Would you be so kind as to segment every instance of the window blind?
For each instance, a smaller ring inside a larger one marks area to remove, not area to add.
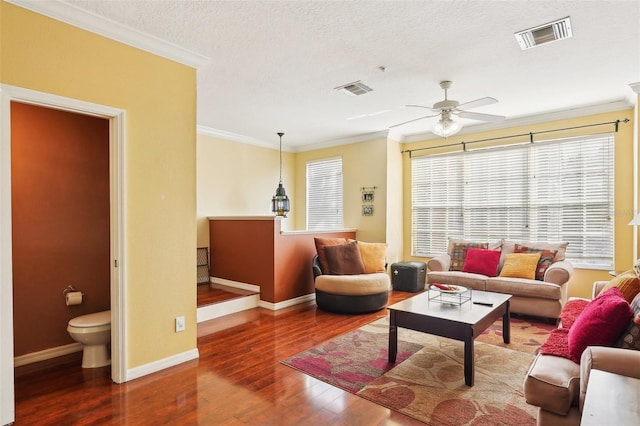
[[[307,229],[312,230],[316,230],[339,229],[343,228],[343,189],[342,158],[333,158],[318,161],[308,162],[306,166],[307,219]]]
[[[569,241],[566,256],[577,266],[608,269],[613,266],[613,155],[614,135],[610,133],[583,137],[418,157],[412,158],[412,255],[429,257],[446,251],[449,237],[486,241],[496,241],[502,238],[523,241]]]

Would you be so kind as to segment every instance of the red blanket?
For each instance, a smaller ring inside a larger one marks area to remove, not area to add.
[[[574,299],[567,302],[563,308],[560,315],[560,328],[552,330],[548,338],[541,346],[540,353],[547,355],[552,355],[561,357],[571,359],[568,346],[568,331],[575,320],[589,302],[590,301],[579,299]]]

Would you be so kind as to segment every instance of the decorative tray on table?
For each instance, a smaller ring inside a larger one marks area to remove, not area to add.
[[[461,286],[432,283],[429,288],[429,301],[432,301],[445,304],[461,305],[471,300],[471,289]]]

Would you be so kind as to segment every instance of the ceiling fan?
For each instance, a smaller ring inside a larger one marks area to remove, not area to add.
[[[407,105],[407,107],[414,107],[427,109],[435,113],[390,126],[391,128],[401,126],[415,121],[438,116],[442,116],[432,130],[436,134],[445,138],[458,132],[463,127],[460,123],[453,120],[451,115],[456,115],[462,118],[465,118],[489,122],[498,122],[504,120],[505,116],[472,112],[466,110],[493,104],[499,102],[494,98],[490,97],[486,97],[460,104],[458,101],[448,99],[448,89],[451,87],[452,81],[445,80],[440,82],[440,87],[445,91],[445,99],[436,103],[431,107],[419,105]]]

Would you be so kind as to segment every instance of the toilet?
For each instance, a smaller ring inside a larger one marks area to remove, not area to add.
[[[111,364],[110,344],[111,332],[111,315],[110,310],[80,316],[70,320],[68,324],[67,331],[73,339],[83,345],[83,353],[82,368],[93,368],[106,366]]]

